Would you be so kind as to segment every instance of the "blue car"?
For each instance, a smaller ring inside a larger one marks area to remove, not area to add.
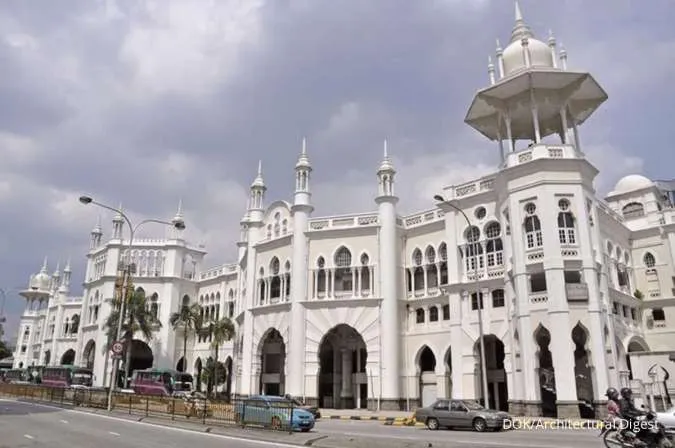
[[[294,403],[283,397],[275,396],[259,395],[250,397],[240,401],[236,404],[234,409],[235,415],[235,421],[243,425],[259,425],[273,428],[274,429],[290,429],[305,432],[309,431],[315,426],[315,419],[312,413],[304,409],[297,407]]]

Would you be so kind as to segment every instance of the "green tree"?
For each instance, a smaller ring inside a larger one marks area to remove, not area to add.
[[[183,330],[183,363],[184,371],[187,371],[187,345],[188,339],[191,333],[196,333],[202,330],[202,323],[203,321],[201,313],[201,307],[196,303],[192,305],[183,304],[178,312],[172,313],[169,319],[169,322],[174,331]]]
[[[155,318],[148,305],[148,301],[142,289],[134,290],[132,282],[129,280],[126,298],[125,312],[122,321],[122,338],[125,342],[126,352],[125,371],[123,384],[125,384],[130,372],[130,368],[132,351],[132,342],[135,334],[141,333],[146,341],[152,339],[154,331],[161,327],[161,323]],[[120,315],[119,304],[119,299],[115,299],[113,302],[114,307],[107,319],[105,325],[109,347],[115,339]]]
[[[217,385],[225,382],[225,369],[222,362],[216,362],[213,357],[209,357],[206,362],[206,364],[202,370],[201,377],[201,382],[206,384],[206,391],[207,395],[211,395],[212,391]]]
[[[0,360],[11,356],[12,354],[8,347],[7,346],[4,340],[0,339]]]
[[[215,368],[214,376],[216,379],[220,379],[219,370],[223,364],[218,362],[219,348],[226,342],[231,340],[235,335],[235,327],[232,321],[228,317],[224,317],[219,320],[211,323],[209,327],[209,332],[212,338],[211,346],[215,349],[214,364],[214,370]],[[223,369],[222,377],[225,375],[224,368]],[[227,393],[228,397],[230,392],[228,389]],[[215,383],[216,388],[219,383]]]

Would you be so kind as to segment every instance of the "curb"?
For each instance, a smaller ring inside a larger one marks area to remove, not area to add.
[[[363,421],[381,421],[383,422],[405,420],[409,417],[391,417],[381,416],[347,415],[328,415],[322,416],[319,420],[323,419],[340,420]]]

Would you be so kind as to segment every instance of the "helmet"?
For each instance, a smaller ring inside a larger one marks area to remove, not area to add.
[[[629,388],[625,387],[621,389],[620,394],[624,399],[628,399],[632,398],[632,390]]]
[[[606,390],[606,397],[610,399],[611,400],[616,400],[618,397],[619,399],[619,393],[616,388],[611,387]]]

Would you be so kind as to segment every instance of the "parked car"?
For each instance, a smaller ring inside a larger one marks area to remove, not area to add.
[[[442,427],[451,428],[472,428],[476,431],[481,432],[488,430],[500,430],[513,420],[511,416],[505,412],[491,409],[487,409],[475,401],[466,400],[444,399],[440,399],[430,406],[418,409],[415,412],[414,417],[417,422],[424,423],[430,430],[436,430]]]
[[[312,413],[304,409],[296,407],[294,404],[284,397],[260,395],[250,397],[240,401],[235,406],[235,422],[243,424],[249,424],[267,426],[277,429],[291,429],[295,431],[307,432],[313,428],[315,424],[315,419]]]

